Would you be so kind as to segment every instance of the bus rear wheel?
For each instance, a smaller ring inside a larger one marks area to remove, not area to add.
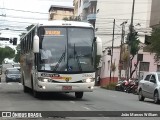
[[[81,99],[83,96],[83,92],[75,92],[75,97],[79,99]]]

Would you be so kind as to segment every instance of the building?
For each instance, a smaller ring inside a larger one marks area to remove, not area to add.
[[[75,0],[73,1],[74,11],[74,16],[82,16],[82,10],[83,4],[83,0]],[[82,19],[82,18],[81,17],[81,19]]]
[[[51,5],[51,7],[49,9],[49,20],[61,20],[65,18],[65,19],[69,19],[69,18],[74,16],[74,7],[66,6],[55,5]]]
[[[113,32],[113,21],[115,18],[115,37],[114,35],[115,40],[114,44],[115,46],[119,46],[120,45],[122,30],[122,26],[121,26],[123,22],[126,22],[125,27],[125,34],[128,34],[129,30],[129,26],[131,22],[132,5],[133,1],[134,0],[125,0],[121,1],[117,0],[108,1],[102,0],[97,0],[97,10],[95,27],[97,31],[96,34],[98,36],[102,39],[103,43],[103,47],[105,48],[109,46],[111,46],[112,42]],[[147,34],[149,34],[151,29],[149,27],[150,12],[148,11],[151,11],[151,0],[142,0],[140,1],[136,0],[135,4],[134,15],[133,25],[134,25],[136,30],[140,36],[140,40],[143,44],[144,42],[144,36]]]
[[[95,27],[96,18],[97,8],[97,0],[83,0],[83,9],[82,16],[82,20],[87,21],[93,25]]]
[[[159,8],[160,4],[160,0],[152,0],[151,13],[150,21],[150,25],[151,27],[158,26],[160,25],[160,6]]]
[[[75,15],[80,17],[82,21],[85,21],[90,23],[94,26],[95,26],[96,18],[96,14],[97,10],[96,5],[97,7],[97,0],[74,0],[75,11]]]
[[[134,70],[135,66],[137,63],[137,61],[139,61],[136,69],[135,70],[134,74],[133,74],[132,78],[137,78],[141,79],[147,72],[153,72],[160,71],[160,64],[159,62],[155,62],[154,57],[155,54],[153,54],[149,52],[145,52],[142,48],[134,58],[132,61],[132,71]],[[111,57],[112,56],[108,55],[108,48],[107,48],[103,51],[102,64],[100,77],[101,79],[101,86],[104,86],[109,83],[110,79],[110,71]],[[115,71],[111,73],[111,80],[112,82],[116,82],[118,81],[119,73],[119,67],[120,69],[119,62],[120,52],[119,47],[115,47],[113,50],[113,62],[111,63],[115,64],[116,69],[115,70]],[[127,70],[125,66],[125,63],[123,63],[123,68],[121,65],[121,77],[122,79],[126,79],[127,77]]]

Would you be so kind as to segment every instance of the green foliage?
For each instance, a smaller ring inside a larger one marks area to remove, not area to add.
[[[65,17],[62,19],[68,21],[70,19],[67,17]]]
[[[160,40],[160,28],[154,28],[152,32],[151,38],[150,38],[149,42],[152,43],[148,46],[148,50],[153,53],[157,53],[155,55],[155,61],[158,61],[160,58],[160,46],[159,48]]]
[[[73,16],[69,17],[64,17],[63,20],[70,21],[81,21],[80,16]]]
[[[15,56],[14,61],[16,62],[20,62],[20,45],[21,44],[17,45],[16,50],[17,50],[17,54]]]
[[[139,49],[139,44],[140,42],[138,38],[138,32],[136,32],[136,31],[133,27],[132,29],[132,33],[129,33],[127,36],[128,41],[127,42],[130,46],[130,55],[132,55],[132,57],[130,59],[130,68],[129,66],[130,70],[130,75],[128,76],[132,77],[132,75],[135,71],[134,69],[132,72],[132,61],[134,57],[138,52],[140,48]],[[129,55],[128,57],[130,57]]]
[[[0,48],[0,64],[2,64],[2,61],[6,58],[13,58],[15,55],[15,50],[14,50],[11,48],[7,46],[8,47],[2,48]]]
[[[133,27],[133,31],[131,35],[130,32],[128,35],[129,39],[129,43],[131,47],[130,52],[130,54],[134,57],[136,55],[139,50],[139,44],[140,42],[138,38],[138,32],[136,32],[136,31]]]
[[[104,87],[103,88],[110,90],[115,90],[116,84],[117,83],[110,83]]]

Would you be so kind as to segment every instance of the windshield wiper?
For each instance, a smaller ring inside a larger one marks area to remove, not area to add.
[[[63,59],[63,57],[65,61],[66,50],[66,46],[65,48],[65,52],[63,52],[59,60],[58,61],[58,62],[55,67],[54,70],[55,71],[57,71],[58,67],[59,67],[59,65]]]

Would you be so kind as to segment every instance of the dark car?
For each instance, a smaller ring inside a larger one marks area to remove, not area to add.
[[[6,82],[20,82],[21,76],[20,78],[21,75],[19,70],[17,69],[13,69],[15,68],[11,69],[7,69],[5,73],[6,75]]]

